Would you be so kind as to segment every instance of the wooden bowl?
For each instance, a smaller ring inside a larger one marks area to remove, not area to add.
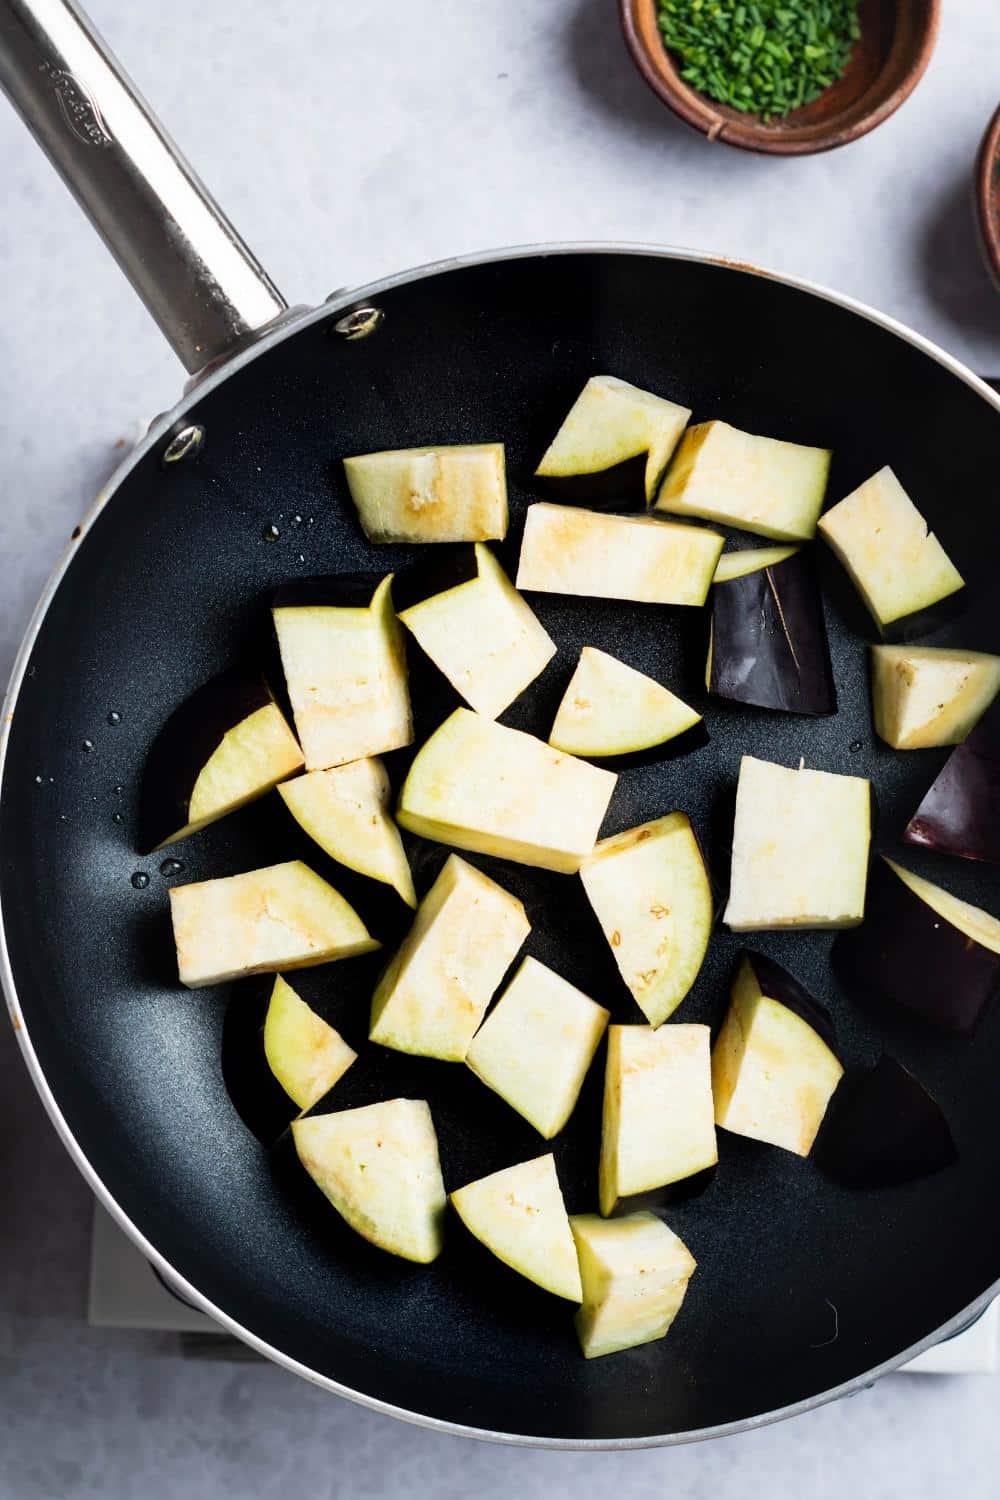
[[[917,85],[926,68],[936,43],[942,0],[861,0],[861,35],[844,76],[810,104],[770,123],[713,101],[683,82],[676,61],[664,46],[658,26],[658,0],[619,0],[623,33],[634,62],[650,87],[672,111],[711,140],[760,153],[795,155],[815,153],[840,147],[866,134],[894,113]]]
[[[989,269],[1000,290],[1000,108],[997,109],[986,131],[978,154],[975,173],[975,189],[978,225],[983,252]]]

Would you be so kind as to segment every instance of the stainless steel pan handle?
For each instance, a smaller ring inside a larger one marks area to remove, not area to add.
[[[69,0],[0,0],[0,84],[107,244],[186,368],[192,373],[234,351],[285,312],[288,305],[202,183],[178,151],[84,16]]]

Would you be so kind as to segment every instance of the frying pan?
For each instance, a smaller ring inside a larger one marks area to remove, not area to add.
[[[94,1191],[149,1258],[190,1299],[263,1354],[336,1393],[436,1428],[546,1446],[640,1446],[737,1431],[854,1391],[973,1318],[999,1289],[1000,1133],[995,1126],[1000,1008],[971,1040],[938,1039],[903,1019],[860,1010],[832,978],[828,934],[763,934],[754,940],[831,1006],[844,1060],[862,1064],[886,1048],[914,1071],[947,1110],[960,1150],[958,1164],[930,1179],[882,1192],[848,1191],[793,1155],[727,1135],[712,1186],[668,1213],[700,1267],[669,1339],[611,1359],[581,1360],[567,1309],[496,1263],[453,1226],[445,1255],[430,1269],[391,1260],[352,1236],[274,1141],[253,1081],[261,1002],[249,985],[191,994],[176,983],[166,906],[168,876],[134,850],[144,752],[168,712],[208,676],[260,644],[262,609],[270,588],[297,574],[407,566],[413,550],[369,547],[355,525],[338,464],[344,454],[391,446],[498,439],[507,444],[513,524],[500,556],[513,566],[537,456],[587,375],[605,370],[751,430],[834,448],[833,498],[891,462],[968,578],[963,616],[933,639],[1000,650],[995,593],[1000,402],[980,380],[919,336],[841,296],[709,257],[636,247],[560,246],[478,257],[411,271],[294,316],[65,0],[3,0],[0,9],[1,81],[107,239],[190,371],[209,366],[120,468],[75,534],[36,611],[16,665],[4,713],[0,845],[3,987],[23,1055],[54,1124]],[[711,704],[707,749],[622,776],[605,827],[610,833],[679,805],[694,817],[722,897],[735,776],[741,753],[871,776],[879,805],[878,845],[889,851],[945,752],[894,754],[873,740],[862,623],[822,557],[839,714],[815,721]],[[431,1100],[448,1187],[539,1152],[538,1136],[462,1068],[379,1052],[364,1039],[376,958],[301,973],[301,990],[363,1053],[336,1093],[343,1106],[403,1093]],[[560,656],[504,720],[543,734],[579,647],[595,643],[702,701],[700,623],[680,611],[535,596]],[[523,898],[535,927],[527,949],[599,998],[620,1022],[639,1020],[574,879],[484,859],[476,862]],[[346,889],[391,952],[406,918],[333,870],[270,796],[176,847],[190,880],[302,856]],[[594,1206],[601,1060],[554,1152],[571,1212]],[[718,1024],[738,941],[720,927],[681,1019]],[[997,872],[907,849],[905,860],[966,898],[1000,912]],[[418,890],[428,887],[446,851],[410,840]],[[419,697],[422,733],[452,706],[440,682]],[[406,754],[389,758],[397,786]]]

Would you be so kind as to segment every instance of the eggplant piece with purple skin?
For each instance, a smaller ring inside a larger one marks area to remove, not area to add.
[[[885,466],[819,518],[818,529],[846,570],[884,639],[912,638],[914,634],[925,633],[946,603],[945,615],[954,611],[953,596],[965,586],[963,578],[890,467]]]
[[[303,767],[300,747],[263,678],[232,668],[202,685],[170,715],[149,750],[143,776],[140,815],[140,851],[149,852],[186,837],[262,795]]]
[[[712,1050],[712,1086],[716,1125],[728,1131],[805,1156],[810,1153],[830,1100],[843,1077],[843,1068],[837,1056],[834,1033],[828,1012],[781,966],[760,953],[745,951],[738,965],[731,990],[730,1006]]]
[[[490,548],[478,542],[472,550],[472,574],[427,591],[404,609],[397,604],[398,617],[426,657],[475,711],[493,719],[499,716],[544,669],[558,650],[526,601],[513,586]],[[453,559],[448,570],[453,576],[458,570]]]
[[[905,841],[970,860],[1000,863],[1000,699],[996,699],[964,741],[951,754],[910,820],[903,835]]]
[[[861,996],[890,1002],[943,1031],[956,1034],[971,1033],[1000,983],[1000,922],[990,914],[955,897],[947,891],[882,857],[873,862],[864,925],[840,934],[832,949],[833,968],[844,985]]]
[[[885,1053],[871,1069],[851,1070],[843,1079],[828,1108],[812,1158],[824,1173],[848,1187],[877,1188],[901,1184],[940,1171],[957,1160],[957,1151],[950,1127],[939,1105],[908,1070]]]
[[[663,758],[687,753],[709,742],[701,715],[657,681],[596,647],[585,646],[559,704],[549,737],[549,743],[561,751],[619,769],[653,763]]]
[[[608,510],[630,510],[644,514],[654,500],[661,478],[691,415],[691,410],[611,376],[595,376],[588,380],[534,472],[552,499]]]
[[[723,555],[710,593],[711,631],[706,673],[706,688],[716,696],[759,707],[799,714],[820,715],[835,713],[837,704],[820,594],[811,557],[793,548],[771,548]]]
[[[308,771],[324,770],[362,758],[380,755],[412,743],[413,729],[402,629],[393,610],[392,577],[360,573],[298,580],[277,591],[272,600],[272,614],[288,695]]]
[[[740,957],[750,966],[760,992],[797,1016],[809,1026],[832,1052],[836,1052],[837,1044],[835,1029],[829,1010],[821,1002],[817,1001],[789,971],[765,954],[747,948]]]
[[[586,896],[613,952],[621,977],[651,1026],[658,1028],[678,1009],[697,979],[709,945],[713,920],[713,896],[699,839],[686,813],[677,811],[599,841],[579,869]]]
[[[648,457],[643,453],[621,461],[603,470],[576,475],[541,476],[544,490],[550,499],[593,508],[614,511],[635,511],[642,514],[646,512],[645,479]]]
[[[671,1024],[658,1027],[613,1024],[608,1031],[599,1174],[600,1213],[608,1217],[695,1195],[707,1187],[713,1177],[718,1160],[713,1101],[709,1027],[701,1024]]]
[[[269,975],[259,981],[245,981],[230,997],[223,1024],[220,1058],[223,1079],[233,1105],[253,1134],[267,1146],[276,1143],[296,1115],[316,1106],[339,1081],[356,1058],[353,1048],[279,975]]]
[[[655,501],[654,511],[706,520],[713,524],[731,526],[785,542],[808,541],[813,537],[824,498],[832,455],[828,450],[749,433],[717,419],[696,424],[687,430],[673,458]]]

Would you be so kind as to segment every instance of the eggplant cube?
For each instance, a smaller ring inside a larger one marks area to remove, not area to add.
[[[477,576],[428,598],[401,612],[399,617],[426,654],[473,709],[488,718],[497,718],[542,671],[557,651],[555,645],[523,597],[515,589],[487,546],[476,544]]]
[[[698,975],[708,945],[713,915],[711,890],[697,838],[685,813],[676,812],[601,841],[580,868],[584,887],[625,982],[649,1022],[656,1027],[668,1018],[684,999]]]
[[[895,749],[914,749],[957,744],[963,741],[1000,690],[1000,657],[985,653],[944,648],[877,645],[871,649],[872,690],[875,728],[880,737]]]
[[[609,1012],[534,958],[527,956],[469,1046],[466,1062],[475,1074],[539,1131],[544,1138],[551,1139],[565,1126],[575,1105],[586,1074],[608,1022]]]
[[[637,755],[673,741],[701,723],[700,715],[658,682],[604,652],[592,647],[583,647],[578,664],[559,705],[548,742],[563,752],[595,759]]]
[[[691,410],[611,376],[593,376],[587,382],[536,469],[536,476],[547,481],[547,489],[563,497],[597,505],[613,505],[617,502],[644,512],[654,500],[659,481],[691,415]]]
[[[275,979],[264,1025],[264,1050],[267,1063],[277,1081],[300,1110],[307,1111],[330,1091],[356,1059],[356,1055],[336,1030],[313,1011],[280,975]]]
[[[819,530],[847,570],[880,631],[904,618],[931,608],[963,587],[964,580],[891,469],[884,467],[820,518]]]
[[[745,755],[741,762],[736,801],[730,896],[723,920],[735,931],[787,928],[839,928],[860,924],[864,912],[871,825],[870,790],[867,779],[807,769],[791,769]]]
[[[1000,863],[1000,703],[1000,699],[993,703],[970,734],[952,753],[923,798],[902,836],[907,842],[928,847],[963,858]]]
[[[508,522],[504,450],[502,443],[472,445],[447,445],[370,453],[344,459],[347,483],[366,537],[374,543],[420,543],[478,541],[504,538]]]
[[[656,501],[657,510],[705,519],[780,540],[803,541],[812,538],[823,502],[831,458],[829,450],[749,434],[718,420],[689,427],[667,472]]]
[[[857,932],[841,935],[833,947],[835,972],[849,988],[892,1002],[946,1032],[963,1033],[973,1030],[1000,983],[1000,920],[892,861],[883,858],[874,863],[867,921]]]
[[[530,925],[521,902],[458,856],[451,855],[419,908],[409,933],[382,976],[372,1000],[370,1039],[394,1050],[451,1061],[462,1062],[493,994],[529,933]]]
[[[350,1227],[379,1248],[405,1259],[424,1264],[434,1261],[443,1247],[446,1198],[440,1168],[437,1139],[427,1101],[400,1098],[330,1114],[300,1118],[290,1128],[301,1165]]]
[[[390,783],[384,767],[378,758],[364,758],[354,762],[297,777],[279,787],[279,794],[292,816],[329,857],[355,871],[392,887],[406,904],[414,908],[417,903],[410,870],[398,829],[389,811]]]
[[[574,1302],[581,1302],[583,1296],[577,1253],[556,1170],[554,1157],[550,1154],[491,1174],[451,1193],[451,1203],[470,1232],[501,1261],[547,1291]]]
[[[571,874],[592,850],[617,779],[613,773],[561,753],[532,736],[501,725],[465,709],[458,709],[434,732],[415,757],[401,792],[397,818],[402,827],[420,836],[464,849]]]
[[[669,605],[703,606],[724,543],[721,535],[705,529],[663,522],[647,516],[610,515],[564,505],[539,502],[528,507],[516,582],[518,588],[531,591]]]
[[[259,797],[303,767],[303,756],[298,744],[264,681],[231,669],[203,685],[172,714],[150,747],[142,784],[141,841],[143,849],[157,849],[184,838]]]
[[[821,597],[810,557],[794,547],[724,553],[717,568],[710,598],[711,630],[705,683],[709,692],[729,700],[791,713],[824,714],[836,712],[836,700]]]
[[[409,745],[413,736],[402,633],[392,608],[391,574],[378,585],[366,608],[315,602],[296,604],[283,600],[296,592],[291,587],[272,610],[285,678],[307,770],[321,770]],[[314,581],[307,581],[312,598],[319,592]],[[329,586],[335,595],[338,584],[333,578]]]
[[[575,1319],[583,1355],[589,1359],[613,1353],[661,1339],[666,1335],[682,1304],[697,1264],[682,1240],[651,1212],[640,1212],[610,1222],[596,1215],[572,1215],[570,1222],[578,1253],[584,1302]]]
[[[238,875],[172,887],[169,894],[180,981],[193,989],[255,974],[311,966],[370,952],[380,947],[355,911],[337,891],[302,862],[292,861]]]
[[[606,1218],[617,1211],[622,1201],[655,1192],[711,1169],[718,1160],[712,1090],[709,1028],[704,1025],[672,1025],[654,1031],[651,1027],[614,1025],[609,1028],[600,1164],[600,1212]]]
[[[810,1152],[832,1096],[844,1071],[830,1044],[832,1036],[827,1015],[780,966],[756,954],[746,954],[741,961],[732,990],[730,1007],[712,1052],[712,1081],[717,1126],[737,1134],[780,1147],[805,1158]]]

